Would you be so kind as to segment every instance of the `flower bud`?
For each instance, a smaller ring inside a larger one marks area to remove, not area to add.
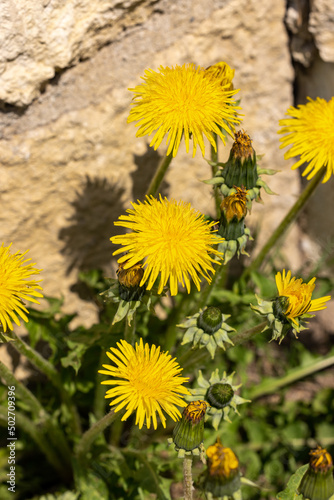
[[[217,307],[209,307],[202,310],[187,319],[184,323],[177,325],[182,328],[186,328],[181,345],[192,342],[194,348],[200,347],[198,348],[206,347],[213,359],[215,354],[216,348],[219,347],[225,350],[225,343],[233,344],[229,337],[229,333],[235,330],[225,322],[231,316],[223,314]]]
[[[183,410],[182,418],[176,425],[173,432],[173,439],[176,449],[182,449],[186,451],[191,451],[200,446],[203,441],[204,427],[204,419],[206,411],[209,406],[205,401],[199,400],[187,404],[189,405]]]
[[[197,326],[202,329],[205,333],[212,334],[219,330],[222,325],[223,320],[223,316],[221,310],[216,307],[209,307],[203,311],[199,316],[197,320]]]
[[[235,135],[235,140],[231,149],[229,158],[223,169],[223,175],[227,186],[231,188],[234,186],[242,187],[243,185],[247,190],[255,187],[258,179],[256,154],[252,146],[252,142],[249,136],[243,131],[238,131]]]
[[[232,81],[236,70],[230,68],[228,64],[224,62],[220,62],[206,68],[205,73],[207,76],[213,80],[219,80],[222,86],[225,87],[225,90],[233,90],[233,85]]]
[[[217,383],[210,386],[208,390],[206,395],[206,399],[210,404],[213,408],[222,409],[228,405],[231,401],[234,395],[234,391],[231,385],[227,383]]]
[[[303,498],[311,500],[328,500],[334,493],[333,466],[332,456],[324,449],[319,446],[315,449],[310,451],[311,458],[309,463],[309,467],[304,475],[298,488],[298,493],[303,495]]]
[[[235,187],[236,192],[224,198],[221,204],[221,217],[218,234],[226,240],[235,240],[244,235],[244,219],[247,213],[247,209],[246,205],[247,199],[247,191],[243,188]]]
[[[117,275],[119,284],[119,294],[122,300],[129,301],[138,301],[145,293],[146,289],[145,285],[141,287],[139,285],[142,279],[144,272],[142,264],[138,263],[134,265],[127,269],[124,268],[127,261],[119,264],[119,267],[117,271]]]

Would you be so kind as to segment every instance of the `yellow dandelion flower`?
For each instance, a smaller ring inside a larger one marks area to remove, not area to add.
[[[127,269],[145,259],[144,266],[145,271],[139,286],[147,282],[147,289],[151,290],[160,273],[160,282],[158,290],[159,295],[169,279],[171,295],[176,295],[178,290],[178,282],[187,288],[188,294],[190,290],[190,277],[200,291],[200,274],[210,283],[211,279],[209,273],[216,273],[211,263],[216,262],[210,255],[211,254],[221,257],[222,253],[211,247],[220,242],[221,238],[215,235],[211,229],[215,222],[207,223],[200,212],[194,210],[191,205],[181,201],[162,199],[158,200],[151,196],[143,202],[132,203],[133,209],[127,209],[128,215],[123,215],[113,224],[130,229],[132,232],[110,238],[112,243],[124,246],[113,253],[116,255],[123,252],[128,252],[118,259],[119,264],[125,262],[124,269]]]
[[[136,410],[136,424],[141,429],[146,421],[147,428],[150,428],[152,418],[153,428],[157,428],[157,412],[164,427],[166,427],[166,420],[163,411],[176,421],[182,416],[177,407],[183,407],[187,406],[182,396],[190,393],[182,384],[189,380],[179,375],[182,370],[176,360],[167,352],[160,352],[160,348],[154,345],[144,344],[141,338],[140,342],[133,346],[124,340],[120,340],[116,348],[110,348],[110,352],[105,353],[115,365],[103,365],[104,369],[98,372],[112,377],[114,379],[102,381],[102,385],[111,385],[115,387],[107,391],[105,398],[112,398],[110,405],[116,405],[115,413],[125,407],[126,411],[121,420],[125,420]]]
[[[282,129],[277,132],[287,135],[279,140],[282,141],[281,148],[292,145],[291,149],[285,153],[284,158],[287,159],[300,155],[300,159],[291,167],[295,169],[307,162],[308,164],[302,175],[307,177],[309,181],[323,166],[327,166],[327,171],[322,182],[326,183],[334,173],[334,97],[328,102],[324,99],[318,97],[315,101],[309,98],[307,104],[299,105],[298,108],[290,107],[287,111],[286,115],[290,115],[290,118],[282,119],[279,123]]]
[[[25,300],[36,303],[40,303],[33,297],[43,297],[43,295],[35,290],[42,290],[37,281],[30,279],[31,275],[39,274],[40,270],[33,267],[36,264],[25,264],[32,259],[23,259],[27,252],[22,253],[18,252],[14,254],[10,253],[11,244],[6,248],[3,243],[0,249],[0,326],[1,324],[4,332],[8,329],[13,330],[13,322],[19,326],[20,322],[18,316],[26,322],[28,321],[28,311],[22,301]]]
[[[295,319],[305,314],[325,309],[327,306],[324,304],[332,298],[328,296],[312,300],[312,293],[315,287],[315,277],[310,280],[309,283],[303,283],[302,278],[296,279],[295,277],[291,278],[291,270],[286,274],[284,269],[282,273],[278,272],[275,277],[276,285],[278,290],[279,296],[286,297],[288,298],[288,304],[287,308],[284,312],[284,314],[287,318],[291,319],[293,323],[297,324]]]
[[[154,134],[150,145],[157,149],[167,134],[167,155],[171,154],[176,155],[183,135],[185,140],[186,149],[189,153],[189,141],[192,135],[193,141],[193,156],[195,156],[198,144],[204,157],[205,151],[203,136],[205,136],[216,151],[216,143],[213,133],[217,134],[225,144],[225,138],[220,127],[233,137],[234,125],[241,123],[236,110],[240,109],[231,98],[238,90],[229,90],[221,84],[220,79],[208,78],[207,71],[200,67],[196,68],[194,64],[184,64],[183,66],[165,67],[160,66],[159,73],[150,69],[145,71],[144,82],[134,88],[128,90],[135,92],[133,107],[128,118],[128,122],[139,121],[138,125],[137,137]]]

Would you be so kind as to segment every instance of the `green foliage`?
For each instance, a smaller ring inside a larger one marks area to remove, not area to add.
[[[289,481],[285,490],[279,493],[278,492],[277,499],[280,500],[303,500],[303,495],[298,495],[296,492],[302,478],[308,467],[308,463],[299,468],[291,477]]]

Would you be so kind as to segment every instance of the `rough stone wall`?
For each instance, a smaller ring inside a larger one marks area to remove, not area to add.
[[[143,197],[146,184],[164,151],[162,147],[156,152],[149,148],[147,138],[135,139],[135,125],[126,123],[132,96],[127,89],[139,83],[145,69],[192,62],[205,67],[223,60],[235,69],[235,86],[240,89],[244,119],[242,127],[251,135],[257,154],[265,154],[261,164],[267,167],[279,169],[281,173],[266,179],[278,196],[263,195],[264,205],[257,205],[248,220],[253,228],[261,229],[259,240],[263,241],[297,197],[300,189],[299,175],[284,161],[277,134],[278,122],[293,101],[293,71],[290,60],[289,42],[284,23],[286,5],[284,0],[272,2],[253,0],[154,0],[132,0],[121,2],[110,0],[4,0],[0,16],[0,97],[2,108],[0,115],[1,240],[7,244],[13,240],[13,250],[30,248],[30,256],[43,270],[44,293],[51,296],[65,295],[67,311],[79,310],[82,321],[89,325],[94,319],[93,306],[87,307],[71,289],[76,282],[78,269],[103,267],[107,275],[112,273],[112,246],[108,238],[116,233],[112,223],[129,205],[129,201]],[[194,159],[181,148],[171,166],[162,188],[164,195],[191,202],[196,209],[213,214],[212,188],[198,181],[210,177],[210,168],[199,152]],[[299,231],[295,226],[291,231],[285,249],[294,269],[300,266]],[[227,154],[229,148],[220,147],[221,159]]]

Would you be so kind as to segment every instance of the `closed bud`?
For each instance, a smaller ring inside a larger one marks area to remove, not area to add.
[[[219,330],[222,325],[223,320],[223,316],[221,310],[216,307],[209,307],[203,311],[199,316],[197,320],[197,326],[202,329],[205,333],[212,334]]]
[[[186,408],[183,411],[182,418],[176,425],[173,432],[173,441],[177,450],[191,451],[199,447],[203,441],[204,427],[204,419],[206,411],[209,406],[205,401],[198,400],[188,404]]]
[[[211,406],[218,409],[222,409],[226,407],[232,400],[234,395],[234,391],[231,385],[227,383],[217,383],[210,386],[207,392],[206,397],[207,401],[209,402]]]
[[[232,81],[236,70],[230,68],[228,64],[224,62],[220,62],[208,67],[205,71],[206,75],[210,78],[215,80],[219,80],[222,86],[227,90],[233,90],[233,85]]]
[[[235,135],[235,139],[231,149],[229,158],[223,169],[223,175],[227,186],[231,188],[234,186],[242,187],[243,185],[247,190],[255,187],[258,179],[256,155],[255,151],[252,146],[252,142],[249,136],[243,131],[238,131]]]
[[[310,451],[311,458],[309,463],[309,467],[304,475],[298,488],[298,493],[303,495],[303,499],[316,500],[329,500],[334,493],[333,466],[332,456],[324,449],[319,446],[315,449]]]
[[[125,269],[126,261],[119,264],[119,267],[117,271],[117,276],[119,284],[119,294],[121,299],[127,301],[138,301],[145,294],[146,288],[145,286],[139,287],[140,283],[142,279],[144,272],[142,264],[138,263],[134,265],[127,269]]]

